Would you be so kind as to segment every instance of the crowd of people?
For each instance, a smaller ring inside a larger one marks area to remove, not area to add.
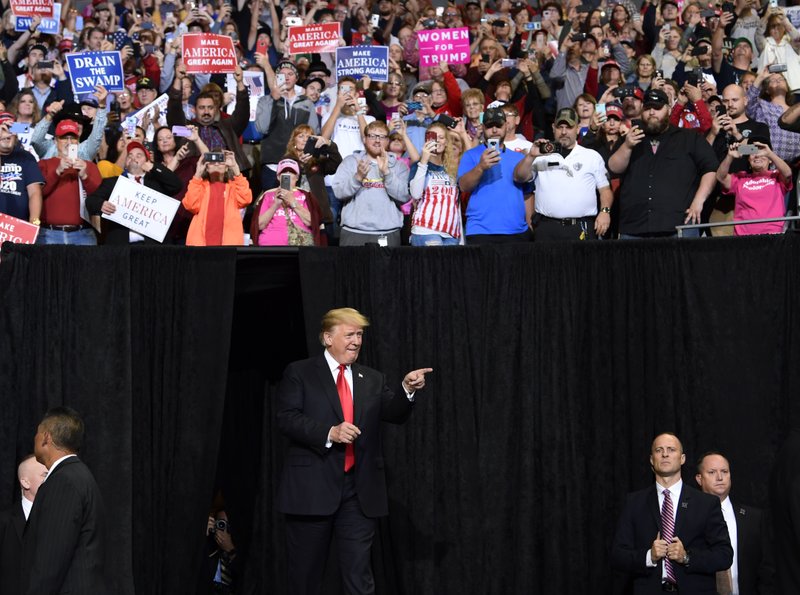
[[[0,212],[39,225],[38,243],[111,244],[160,241],[113,221],[115,187],[121,176],[181,202],[161,242],[192,245],[447,245],[554,240],[671,237],[681,225],[780,218],[797,208],[792,191],[800,150],[800,34],[775,1],[739,0],[717,4],[689,0],[603,1],[596,5],[579,1],[470,0],[453,4],[390,0],[327,2],[269,1],[93,0],[86,5],[62,2],[58,34],[46,34],[37,15],[21,33],[11,8],[3,13],[0,55]],[[386,46],[389,54],[387,82],[336,75],[335,53],[294,54],[287,37],[290,26],[340,22],[339,46]],[[116,51],[122,55],[125,89],[114,93],[99,85],[92,93],[74,94],[66,57],[73,52]],[[184,34],[215,33],[233,38],[238,64],[229,74],[188,73],[181,55]],[[418,40],[426,30],[467,28],[470,42],[469,63],[450,64],[441,56],[424,55]],[[785,220],[705,228],[710,236],[784,232]],[[682,235],[701,235],[696,227]]]

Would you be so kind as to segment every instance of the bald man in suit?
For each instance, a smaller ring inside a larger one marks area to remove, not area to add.
[[[721,595],[771,595],[774,591],[774,566],[769,551],[762,511],[757,508],[734,503],[730,496],[732,482],[729,461],[719,452],[708,452],[699,459],[695,479],[703,492],[719,498],[734,552],[733,563],[728,573],[718,574],[717,589]]]
[[[611,558],[614,568],[628,574],[632,580],[634,595],[654,595],[666,592],[678,592],[684,595],[716,595],[716,572],[731,567],[733,552],[718,498],[703,493],[682,483],[681,470],[686,458],[681,442],[674,434],[666,433],[656,437],[651,446],[650,462],[656,477],[655,484],[629,495],[619,521],[612,548]]]
[[[47,468],[36,460],[34,455],[30,454],[19,463],[18,470],[18,481],[20,486],[21,500],[10,508],[0,513],[0,593],[19,594],[21,587],[20,583],[22,564],[22,546],[24,529],[39,488],[47,476]]]
[[[369,323],[363,315],[350,307],[330,311],[323,317],[320,339],[325,349],[320,355],[288,365],[279,388],[277,418],[280,429],[290,440],[277,497],[277,507],[286,517],[289,594],[294,595],[317,595],[320,591],[331,538],[335,536],[345,592],[354,595],[371,595],[374,591],[370,554],[376,518],[388,514],[388,502],[381,444],[380,422],[403,423],[411,413],[415,391],[423,389],[430,367],[408,372],[402,382],[403,392],[396,393],[389,388],[383,374],[356,362],[362,344],[363,330]]]

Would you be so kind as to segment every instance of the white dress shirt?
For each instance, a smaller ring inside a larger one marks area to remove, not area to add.
[[[43,483],[47,481],[54,471],[59,464],[63,461],[68,458],[78,456],[75,454],[68,454],[58,459],[53,463],[49,469],[46,477],[43,482]]]
[[[22,496],[21,501],[23,511],[25,519],[28,520],[33,504],[33,502]]]
[[[733,552],[733,562],[731,567],[732,589],[732,595],[739,595],[738,582],[737,526],[736,521],[735,514],[732,503],[728,496],[721,503],[722,513],[727,526],[729,536]]]
[[[680,480],[676,483],[668,488],[656,483],[656,487],[658,500],[659,514],[660,515],[663,508],[664,498],[664,492],[668,489],[670,493],[673,506],[673,523],[675,522],[682,486],[682,480]],[[651,557],[652,549],[651,547],[646,554],[646,565],[649,567],[654,567],[658,565],[658,562],[654,562]],[[662,579],[665,580],[667,579],[666,569],[665,565],[662,565]],[[663,540],[663,535],[661,537]]]

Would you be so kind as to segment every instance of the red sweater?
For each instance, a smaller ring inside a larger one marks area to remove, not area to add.
[[[40,219],[43,225],[79,225],[85,223],[80,216],[80,191],[78,181],[78,173],[76,169],[65,170],[60,176],[55,172],[61,159],[57,157],[39,161],[39,165],[46,183],[42,189],[43,203]],[[102,178],[95,163],[87,161],[87,178],[82,181],[85,192],[89,194],[95,191],[101,184]]]

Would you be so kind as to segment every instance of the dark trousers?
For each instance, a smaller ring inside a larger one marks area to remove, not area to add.
[[[363,515],[356,494],[354,473],[346,474],[342,500],[339,509],[331,516],[286,515],[287,554],[288,562],[288,594],[293,595],[320,595],[331,538],[335,538],[343,586],[343,592],[347,595],[372,595],[375,591],[370,555],[371,547],[375,531],[375,520]]]
[[[569,220],[555,219],[544,217],[536,217],[537,222],[534,234],[535,241],[565,241],[597,239],[594,227],[594,217],[586,217]]]
[[[518,234],[478,234],[466,235],[466,245],[496,244],[530,242],[530,232],[526,231]]]

